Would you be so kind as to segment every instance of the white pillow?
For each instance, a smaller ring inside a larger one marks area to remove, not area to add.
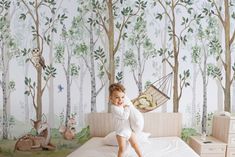
[[[133,131],[136,133],[143,131],[144,125],[144,119],[142,114],[139,110],[135,108],[133,104],[127,96],[125,96],[125,100],[124,100],[126,104],[128,104],[130,107],[130,114],[129,118],[130,122],[130,125]]]
[[[142,113],[132,105],[131,107],[130,105],[130,116],[129,118],[130,122],[130,126],[131,128],[135,133],[142,132],[144,127],[144,119]]]
[[[116,134],[115,131],[110,133],[104,137],[103,142],[105,145],[116,146],[118,146],[116,138]],[[136,136],[138,144],[149,143],[149,139],[148,139],[150,135],[150,133],[140,132],[135,134],[137,135]]]

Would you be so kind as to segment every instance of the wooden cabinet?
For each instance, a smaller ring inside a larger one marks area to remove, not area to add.
[[[207,137],[205,141],[201,140],[200,136],[193,136],[189,138],[189,144],[192,149],[198,154],[201,156],[199,157],[225,157],[226,147],[226,143],[223,142],[211,136]],[[205,143],[209,141],[211,143]]]

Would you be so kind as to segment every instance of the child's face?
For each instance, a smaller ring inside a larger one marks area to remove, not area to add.
[[[111,95],[110,94],[110,99],[111,103],[117,106],[122,106],[124,102],[124,99],[125,93],[118,91],[113,91]]]

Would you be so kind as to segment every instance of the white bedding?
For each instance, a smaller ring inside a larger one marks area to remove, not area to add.
[[[199,157],[187,144],[178,137],[161,137],[159,138],[150,138],[150,142],[144,144],[140,146],[144,157]],[[117,153],[118,147],[112,146],[107,146],[103,144],[103,138],[95,137],[91,139],[79,148],[67,156],[68,157],[116,157]],[[133,149],[129,147],[125,157],[137,157]]]

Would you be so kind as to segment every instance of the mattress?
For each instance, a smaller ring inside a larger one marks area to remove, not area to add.
[[[149,142],[144,144],[140,145],[140,149],[142,150],[143,154],[144,157],[199,157],[185,142],[178,137],[162,137],[158,138],[149,138]],[[114,146],[110,146],[104,145],[103,140],[103,138],[99,137],[93,137],[83,145],[79,148],[67,156],[68,157],[116,157],[117,155],[118,147]],[[137,157],[137,156],[134,151],[129,145],[125,154],[125,157]]]

